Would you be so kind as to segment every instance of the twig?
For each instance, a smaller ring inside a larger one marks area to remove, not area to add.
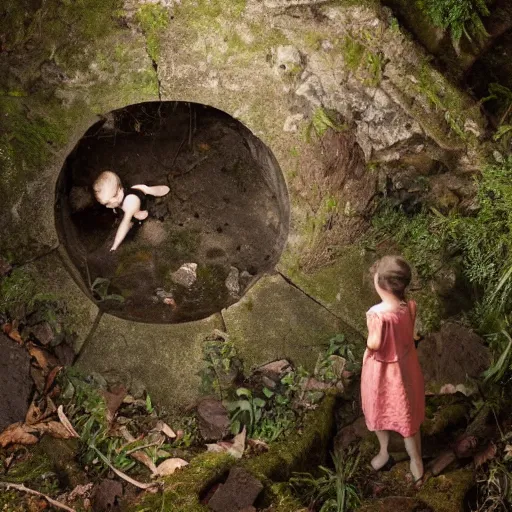
[[[13,489],[31,494],[42,497],[50,504],[55,507],[64,510],[68,512],[76,512],[76,510],[67,506],[62,503],[57,501],[42,493],[26,487],[22,484],[18,484],[0,481],[0,487],[4,487],[8,490],[12,488]]]
[[[129,483],[141,489],[146,490],[158,486],[158,484],[152,483],[143,483],[133,479],[124,473],[114,467],[106,457],[93,445],[89,445],[90,448],[93,449],[106,465],[118,476]]]
[[[184,176],[192,171],[192,170],[209,157],[205,156],[204,156],[192,164],[183,172],[172,177],[174,178],[178,178]]]

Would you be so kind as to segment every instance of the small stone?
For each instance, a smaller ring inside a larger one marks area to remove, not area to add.
[[[275,67],[278,72],[289,72],[295,70],[301,66],[301,57],[300,53],[297,48],[290,45],[285,46],[279,46],[276,52]]]
[[[202,437],[205,441],[217,441],[223,439],[229,431],[230,423],[228,412],[227,410],[221,402],[212,398],[206,398],[201,401],[197,408],[197,414],[199,425],[199,430]]]
[[[281,359],[264,365],[256,369],[255,372],[275,382],[279,382],[283,376],[291,370],[291,366],[289,362],[285,359]]]
[[[30,330],[32,334],[42,345],[46,346],[54,340],[55,336],[51,326],[48,322],[43,322],[32,327]]]
[[[245,270],[240,273],[239,280],[240,285],[242,288],[246,288],[249,284],[253,278],[254,276],[251,274],[246,270]]]
[[[236,467],[230,470],[228,478],[225,483],[218,488],[208,503],[208,507],[216,512],[238,512],[252,505],[263,488],[262,483],[246,470],[242,468]]]
[[[231,267],[228,276],[225,281],[225,285],[229,292],[233,297],[239,297],[240,288],[239,279],[239,270],[235,267]]]
[[[189,288],[193,286],[197,279],[197,273],[196,275],[197,267],[197,263],[185,263],[176,271],[171,274],[171,278],[173,282],[182,286]]]

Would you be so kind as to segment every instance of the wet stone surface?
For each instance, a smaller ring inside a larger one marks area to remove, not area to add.
[[[181,322],[204,318],[235,302],[253,280],[274,266],[279,258],[287,233],[287,202],[274,187],[276,179],[282,180],[277,164],[269,170],[269,157],[261,164],[250,151],[256,138],[237,121],[220,111],[200,105],[168,102],[136,105],[111,113],[105,123],[93,126],[68,158],[60,178],[57,209],[61,240],[82,276],[85,288],[94,289],[92,294],[102,309],[124,318],[154,322]],[[168,185],[172,191],[162,199],[147,196],[149,217],[141,223],[136,223],[115,253],[109,251],[123,214],[106,208],[95,201],[92,194],[92,183],[103,170],[112,170],[118,174],[125,188],[138,184]],[[194,265],[195,278],[185,283],[176,278],[176,272],[185,264]],[[239,282],[233,284],[234,268]]]

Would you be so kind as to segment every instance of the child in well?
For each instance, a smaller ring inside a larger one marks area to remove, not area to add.
[[[380,444],[380,450],[370,463],[375,471],[389,469],[395,463],[388,451],[388,444],[391,430],[404,436],[405,446],[410,458],[410,469],[416,486],[421,485],[424,471],[421,453],[420,427],[425,415],[424,381],[413,340],[416,311],[416,304],[413,300],[406,302],[405,291],[411,280],[411,270],[408,264],[403,258],[396,256],[385,256],[374,265],[374,286],[382,302],[373,306],[367,313],[368,336],[361,377],[361,394],[363,411],[368,429],[375,432]]]
[[[119,246],[126,236],[133,224],[132,219],[134,218],[141,221],[147,218],[148,212],[146,209],[146,195],[161,197],[166,195],[170,191],[169,187],[164,185],[158,186],[135,185],[127,189],[123,188],[121,181],[118,175],[111,171],[104,171],[98,176],[93,185],[94,194],[99,203],[109,208],[114,209],[120,207],[124,213],[123,218],[117,230],[113,244],[110,251],[115,251]]]

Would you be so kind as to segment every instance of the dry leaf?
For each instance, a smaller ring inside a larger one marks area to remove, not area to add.
[[[505,460],[510,460],[512,457],[512,445],[508,444],[507,444],[504,449],[505,456]]]
[[[31,426],[32,428],[42,433],[47,433],[54,437],[62,439],[67,439],[75,437],[62,423],[55,421],[48,421],[50,422],[40,423]]]
[[[112,423],[119,408],[127,395],[127,390],[124,386],[120,385],[113,388],[110,392],[106,391],[101,391],[105,401],[107,409],[107,419],[109,423]]]
[[[167,436],[168,438],[173,439],[177,437],[176,433],[164,422],[160,420],[159,420],[154,430],[156,430],[161,432]]]
[[[242,432],[234,437],[232,442],[223,442],[223,441],[213,444],[207,444],[207,451],[216,452],[226,452],[236,458],[242,458],[245,448],[246,430],[245,425]]]
[[[89,497],[91,493],[94,484],[92,483],[82,485],[78,485],[66,496],[66,500],[69,504],[74,501],[78,498]]]
[[[16,321],[11,324],[12,323],[6,323],[2,325],[2,329],[5,334],[9,336],[12,340],[16,341],[18,344],[22,345],[23,341],[17,328],[17,323]]]
[[[43,414],[39,407],[38,407],[34,401],[30,404],[30,405],[25,418],[25,424],[30,425],[34,424],[39,422]]]
[[[58,362],[55,357],[51,355],[48,351],[36,346],[32,343],[28,343],[28,350],[31,356],[35,358],[38,364],[46,374],[49,372],[51,368],[58,365]]]
[[[38,442],[38,438],[32,434],[35,432],[33,427],[18,422],[11,425],[4,430],[0,435],[0,447],[4,448],[10,444],[16,444],[29,445],[34,444]]]
[[[475,468],[477,468],[495,457],[497,452],[497,446],[491,441],[486,447],[474,456],[474,460]]]
[[[68,431],[70,433],[71,437],[78,438],[80,437],[65,414],[62,405],[60,405],[57,410],[58,417],[62,424]]]
[[[51,370],[47,377],[45,386],[44,391],[45,395],[47,393],[52,386],[54,382],[56,377],[63,367],[61,366],[57,366]]]
[[[178,458],[172,458],[164,461],[156,468],[155,477],[163,476],[167,476],[172,474],[178,469],[189,464],[185,460]]]

